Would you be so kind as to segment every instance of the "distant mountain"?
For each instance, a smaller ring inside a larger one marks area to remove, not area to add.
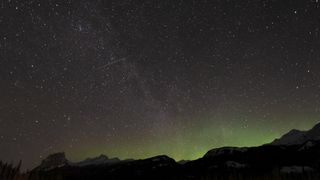
[[[119,163],[129,162],[134,160],[129,159],[125,160],[121,160],[118,158],[109,158],[105,155],[101,155],[97,157],[92,158],[88,158],[82,161],[78,162],[72,162],[67,159],[64,152],[58,152],[60,153],[55,153],[50,155],[42,161],[40,165],[34,169],[37,171],[48,171],[59,168],[66,167],[81,167],[92,166],[109,165],[113,165]]]
[[[224,155],[224,156],[229,155],[227,156],[243,153],[245,152],[249,149],[245,147],[223,147],[221,148],[216,148],[209,151],[203,156],[206,157],[212,157]]]
[[[41,170],[48,171],[56,168],[63,167],[70,164],[71,163],[67,160],[64,152],[60,152],[58,153],[52,154],[48,156],[48,157],[43,160],[39,166],[34,169],[38,170]]]
[[[275,145],[297,145],[302,144],[308,141],[316,141],[320,140],[320,122],[313,127],[313,128],[308,131],[302,131],[294,129],[285,134],[280,138],[278,139],[276,139],[270,144]]]
[[[88,158],[82,161],[76,163],[72,163],[73,166],[87,166],[94,165],[111,164],[115,164],[120,162],[120,159],[118,158],[113,158],[109,159],[108,157],[104,155],[100,155],[100,156],[93,158]]]

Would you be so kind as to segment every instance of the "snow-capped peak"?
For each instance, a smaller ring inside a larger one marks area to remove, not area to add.
[[[75,166],[83,166],[96,165],[109,164],[113,164],[121,161],[119,160],[121,159],[115,158],[111,158],[110,160],[107,156],[103,155],[100,155],[100,156],[92,158],[88,158],[84,160],[73,164]]]
[[[294,129],[285,134],[280,138],[278,139],[276,139],[270,144],[275,145],[298,145],[306,143],[308,141],[315,141],[320,140],[320,123],[318,123],[311,129],[307,131],[302,131]]]

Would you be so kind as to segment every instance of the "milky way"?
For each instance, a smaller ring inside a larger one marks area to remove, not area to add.
[[[65,151],[70,159],[75,161],[101,154],[123,158],[144,158],[161,154],[165,154],[176,159],[194,159],[200,157],[209,149],[222,146],[253,146],[267,143],[292,128],[308,129],[320,120],[320,43],[319,39],[320,27],[320,5],[318,1],[306,0],[302,1],[280,0],[192,0],[188,1],[180,0],[119,0],[115,1],[55,0],[40,1],[2,0],[0,10],[0,159],[10,162],[16,162],[22,158],[25,167],[32,168],[50,153]]]

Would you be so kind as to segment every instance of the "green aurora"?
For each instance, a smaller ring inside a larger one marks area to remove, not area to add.
[[[66,152],[69,159],[73,161],[80,161],[88,157],[94,157],[103,154],[107,155],[109,157],[117,157],[121,159],[141,159],[159,155],[167,155],[173,158],[177,161],[182,160],[193,160],[201,157],[210,149],[228,146],[246,147],[257,146],[271,142],[285,133],[293,129],[307,130],[311,128],[317,123],[319,123],[320,115],[316,114],[312,116],[301,115],[292,113],[291,116],[279,115],[278,118],[274,117],[272,122],[268,121],[263,117],[259,117],[265,120],[263,121],[256,115],[245,121],[248,126],[237,123],[232,124],[231,121],[242,116],[232,115],[217,120],[218,117],[211,118],[209,117],[205,117],[196,119],[206,123],[200,123],[195,126],[191,125],[181,129],[181,125],[177,127],[174,132],[167,132],[159,137],[145,138],[138,140],[132,140],[118,139],[115,143],[107,144],[102,140],[91,141],[91,143],[77,144],[71,148],[67,148]],[[290,124],[283,124],[286,122],[290,122]],[[280,117],[284,122],[279,121]],[[224,121],[223,119],[229,119]]]

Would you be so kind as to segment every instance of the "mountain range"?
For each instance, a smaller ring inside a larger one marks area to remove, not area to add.
[[[272,179],[282,177],[281,179],[295,179],[299,177],[302,179],[320,179],[320,122],[308,131],[292,130],[270,143],[255,147],[228,147],[216,148],[209,151],[202,157],[198,159],[190,161],[183,161],[177,162],[173,159],[164,155],[138,160],[129,159],[127,160],[121,160],[117,158],[110,158],[104,155],[101,155],[95,158],[89,158],[79,162],[72,162],[68,160],[63,152],[50,155],[37,167],[30,172],[40,173],[45,177],[50,177],[57,174],[64,179],[72,180],[85,179],[183,179],[217,179],[219,177],[233,177],[253,179],[266,178]]]

